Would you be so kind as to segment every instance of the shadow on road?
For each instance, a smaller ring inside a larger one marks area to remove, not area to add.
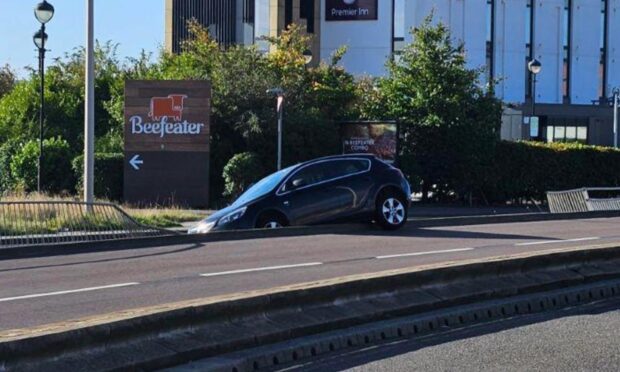
[[[361,232],[357,234],[350,234],[353,235],[375,236],[392,237],[405,237],[428,238],[466,239],[480,239],[523,240],[562,240],[546,236],[525,235],[519,234],[493,233],[489,233],[474,231],[462,231],[434,228],[420,228],[412,226],[406,226],[400,230],[394,231],[388,231],[382,230],[373,226],[369,226],[368,231]]]
[[[598,315],[609,312],[620,310],[620,299],[616,299],[587,305],[560,310],[528,315],[524,315],[509,319],[475,325],[468,327],[453,330],[446,328],[443,333],[407,339],[400,342],[391,342],[328,355],[318,360],[311,360],[301,365],[285,367],[287,371],[297,370],[323,372],[327,370],[332,371],[341,371],[388,359],[429,347],[495,333],[526,326],[542,323],[553,320],[567,317],[589,315]]]
[[[152,257],[168,255],[189,251],[203,247],[205,245],[196,243],[183,248],[182,248],[160,252],[137,255],[128,255],[120,257],[92,260],[87,260],[74,262],[43,265],[37,265],[18,267],[7,269],[0,269],[0,273],[7,272],[27,270],[47,268],[76,266],[84,264],[99,263],[104,263],[118,261],[126,261],[134,259],[138,259],[148,257]],[[119,252],[116,250],[114,251],[109,251],[87,252],[90,253]]]

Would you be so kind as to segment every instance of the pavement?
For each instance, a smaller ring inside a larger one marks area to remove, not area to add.
[[[124,310],[252,290],[264,289],[356,274],[364,274],[438,263],[550,250],[561,248],[620,242],[620,235],[617,228],[620,218],[598,218],[592,219],[496,224],[454,227],[417,228],[412,224],[397,232],[370,230],[364,233],[274,238],[146,248],[0,261],[0,330],[30,327]]]
[[[453,217],[476,216],[504,215],[509,214],[540,213],[548,213],[548,208],[533,205],[513,206],[508,205],[488,206],[469,206],[457,204],[430,204],[414,203],[409,211],[409,215],[410,219],[414,220],[430,218]]]
[[[469,206],[458,204],[432,204],[414,203],[408,212],[410,221],[423,220],[436,218],[455,217],[483,216],[502,215],[508,215],[532,213],[548,213],[547,207],[538,207],[533,205],[513,206],[508,205],[490,206]],[[196,225],[201,220],[194,221],[182,222],[180,227],[170,228],[175,231],[185,232]],[[211,210],[205,211],[203,210],[194,212],[209,215],[215,212]]]
[[[398,341],[331,355],[296,365],[283,366],[278,370],[297,371],[350,371],[354,372],[377,371],[403,372],[416,371],[614,371],[620,370],[620,300],[616,300],[563,310],[517,317],[508,320],[449,331],[438,334]]]

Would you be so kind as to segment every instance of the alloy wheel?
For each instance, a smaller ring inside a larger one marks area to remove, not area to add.
[[[382,206],[382,214],[385,220],[392,225],[399,225],[404,221],[405,217],[405,208],[399,200],[395,198],[389,198],[385,200]]]
[[[272,229],[284,227],[278,222],[276,221],[270,221],[265,224],[264,228]]]

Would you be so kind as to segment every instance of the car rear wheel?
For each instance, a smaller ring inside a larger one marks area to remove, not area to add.
[[[376,201],[376,222],[383,228],[387,230],[395,230],[401,228],[406,223],[408,214],[406,203],[401,196],[393,192],[383,192]]]
[[[276,213],[263,213],[258,219],[255,227],[262,229],[262,228],[269,229],[281,228],[289,225],[286,220],[283,216]]]

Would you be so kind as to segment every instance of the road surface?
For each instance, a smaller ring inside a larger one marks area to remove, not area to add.
[[[334,354],[293,366],[286,366],[280,370],[315,372],[329,371],[374,372],[448,371],[620,371],[620,299],[576,308],[519,317],[490,324],[474,326],[459,330],[448,331],[440,334],[393,342],[371,347]]]
[[[614,242],[620,242],[619,217],[581,220],[536,222],[416,229],[412,223],[401,231],[390,233],[369,229],[368,233],[277,238],[197,244],[0,261],[0,331],[41,325],[116,311],[257,289],[262,289],[354,274],[362,274],[427,264]]]

